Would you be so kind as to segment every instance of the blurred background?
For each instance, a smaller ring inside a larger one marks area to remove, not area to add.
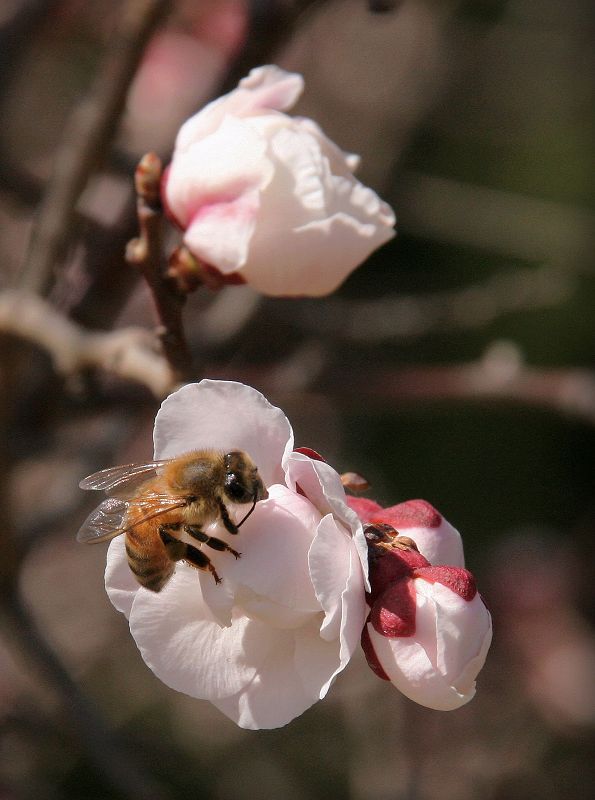
[[[0,11],[0,414],[1,588],[0,671],[0,800],[234,798],[347,798],[351,800],[510,800],[591,797],[594,790],[595,662],[593,603],[595,420],[593,104],[593,8],[586,0],[411,0],[395,1],[104,0],[5,0]],[[125,243],[137,232],[132,177],[139,156],[154,149],[167,161],[179,123],[255,66],[272,62],[304,74],[307,86],[296,113],[313,117],[342,148],[362,155],[360,176],[396,208],[399,236],[355,272],[335,295],[319,300],[265,299],[243,286],[191,294],[183,316],[197,377],[222,377],[251,383],[284,409],[295,428],[297,445],[315,447],[340,471],[355,470],[369,478],[373,497],[386,506],[420,496],[432,502],[463,533],[468,563],[494,616],[495,638],[473,702],[456,712],[440,713],[417,707],[372,674],[361,655],[338,678],[328,697],[282,730],[243,732],[211,706],[170,691],[150,673],[103,588],[104,551],[77,545],[73,536],[95,501],[78,490],[79,478],[103,466],[150,459],[152,422],[167,384],[123,377],[118,361],[82,365],[69,350],[86,335],[137,326],[151,332],[156,321],[150,294],[123,258]],[[44,304],[14,318],[15,291],[31,293]],[[38,312],[47,323],[31,335]]]

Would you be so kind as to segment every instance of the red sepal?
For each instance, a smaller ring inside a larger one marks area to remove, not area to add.
[[[396,548],[390,549],[377,545],[370,545],[368,550],[369,556],[369,574],[371,587],[370,598],[373,602],[394,582],[412,575],[413,570],[430,566],[428,560],[415,550],[401,549]]]
[[[413,573],[413,577],[418,577],[433,583],[440,583],[453,591],[466,601],[471,601],[475,596],[477,592],[477,586],[474,576],[467,570],[463,568],[448,566],[429,566],[425,567],[416,568]]]
[[[359,498],[348,495],[346,499],[347,504],[358,516],[363,524],[369,522],[373,519],[376,519],[382,511],[382,507],[375,501],[365,498]]]
[[[325,459],[316,451],[308,447],[301,447],[299,448],[295,448],[294,451],[295,452],[303,454],[314,460],[321,461],[327,463]]]
[[[415,590],[413,583],[408,577],[394,583],[383,592],[373,605],[369,617],[370,622],[378,633],[389,638],[409,637],[415,634],[416,626],[416,613]]]
[[[431,504],[424,500],[420,499],[413,499],[381,510],[379,514],[368,521],[373,522],[382,522],[391,525],[398,530],[415,527],[432,528],[438,528],[442,522],[442,516]]]

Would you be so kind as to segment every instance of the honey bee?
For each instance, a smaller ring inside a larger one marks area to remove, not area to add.
[[[183,560],[200,570],[208,570],[218,585],[221,579],[206,553],[184,539],[204,544],[218,551],[228,551],[237,559],[242,555],[222,540],[206,533],[203,528],[219,520],[230,534],[235,534],[253,511],[257,502],[269,496],[251,456],[240,450],[224,453],[213,450],[195,450],[179,457],[142,464],[132,464],[108,468],[92,474],[80,482],[81,489],[104,490],[109,496],[86,518],[77,535],[77,541],[89,543],[103,542],[122,534],[126,535],[126,552],[130,569],[141,586],[156,592],[161,591],[172,575],[177,561]],[[250,510],[237,524],[231,520],[226,502],[236,505],[252,503]]]

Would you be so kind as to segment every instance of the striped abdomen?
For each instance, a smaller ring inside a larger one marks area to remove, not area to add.
[[[159,534],[159,526],[152,520],[134,527],[126,533],[126,550],[129,566],[139,584],[147,589],[157,592],[163,588],[174,572],[175,564],[169,557]]]

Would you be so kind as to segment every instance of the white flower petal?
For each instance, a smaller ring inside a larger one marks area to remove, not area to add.
[[[328,169],[328,164],[322,155],[317,138],[307,133],[299,133],[291,127],[286,126],[279,128],[271,138],[270,147],[278,168],[283,164],[284,169],[278,169],[277,175],[285,176],[287,170],[292,181],[290,197],[308,212],[303,218],[303,224],[316,218],[316,213],[326,211],[327,201],[323,179]],[[279,187],[277,183],[270,186],[270,195],[279,193]],[[292,223],[297,227],[295,218]]]
[[[352,539],[345,536],[345,532],[341,525],[329,514],[321,521],[309,555],[310,570],[314,586],[325,615],[319,634],[321,639],[332,642],[339,638],[340,642],[339,652],[335,651],[334,667],[323,684],[321,691],[326,694],[335,676],[345,667],[359,643],[362,630],[367,613],[364,584],[364,574],[357,550]]]
[[[297,673],[308,696],[313,696],[317,699],[323,699],[332,685],[334,678],[342,668],[340,656],[340,651],[335,642],[326,641],[320,637],[319,630],[315,626],[305,627],[296,632],[295,647],[295,664]]]
[[[274,485],[269,488],[269,499],[259,502],[252,514],[241,528],[237,537],[218,530],[217,535],[241,551],[242,557],[236,561],[225,552],[209,555],[226,584],[232,586],[237,604],[252,603],[253,612],[260,608],[272,624],[276,608],[285,619],[287,609],[302,613],[320,612],[320,606],[313,588],[308,569],[308,552],[321,516],[307,499],[291,491],[285,485]],[[266,600],[271,600],[271,608],[266,609]],[[284,625],[281,617],[278,624]]]
[[[212,448],[225,452],[237,449],[245,450],[255,462],[265,485],[269,486],[275,483],[285,483],[284,474],[280,465],[286,449],[293,447],[293,434],[290,424],[281,410],[273,406],[258,392],[250,387],[235,382],[203,380],[199,383],[189,384],[170,395],[162,404],[156,418],[154,433],[155,458],[170,458],[195,449]]]
[[[232,573],[235,566],[235,558],[229,553],[222,553],[209,549],[208,556],[223,581],[217,585],[208,571],[200,571],[198,575],[202,596],[205,604],[208,608],[214,620],[222,627],[229,627],[232,623],[232,618],[235,601],[235,596],[233,582],[230,578],[230,572]],[[208,534],[223,538],[219,529],[208,528]]]
[[[255,127],[244,120],[226,117],[219,128],[212,134],[195,142],[182,153],[175,153],[168,172],[166,186],[167,205],[180,224],[185,227],[198,215],[203,214],[213,205],[231,204],[244,194],[261,190],[269,183],[273,173],[273,166],[266,154],[267,142]],[[258,210],[257,194],[252,204]]]
[[[468,667],[484,651],[484,657],[491,640],[491,621],[489,613],[478,592],[471,601],[466,601],[447,587],[439,583],[431,583],[419,578],[415,582],[416,593],[419,598],[423,593],[427,598],[428,625],[434,622],[434,630],[433,635],[436,642],[435,664],[448,681],[460,692],[464,694],[474,688],[477,671],[470,677]],[[482,659],[479,669],[484,664]]]
[[[257,290],[271,296],[324,296],[334,291],[346,278],[372,251],[395,236],[393,228],[372,221],[362,222],[346,213],[338,212],[329,217],[309,223],[291,231],[291,246],[284,253],[271,247],[271,242],[263,237],[257,228],[247,262],[241,275]]]
[[[438,710],[453,710],[467,703],[475,695],[475,680],[484,662],[491,640],[491,618],[478,593],[471,601],[463,600],[460,596],[438,583],[432,584],[420,578],[415,580],[416,598],[416,629],[413,637],[389,638],[379,635],[369,623],[367,629],[377,658],[389,679],[403,694],[421,705]]]
[[[464,556],[462,539],[459,533],[428,501],[421,499],[412,499],[387,508],[371,512],[370,519],[387,523],[391,525],[401,534],[414,540],[421,554],[434,566],[442,565],[464,567]]]
[[[286,453],[282,464],[286,474],[287,485],[294,490],[301,490],[322,515],[333,513],[351,529],[357,529],[359,522],[357,515],[348,508],[345,501],[345,491],[338,474],[330,465],[323,461],[313,459],[303,453],[292,451]]]
[[[361,635],[368,612],[368,608],[365,599],[365,581],[366,577],[362,569],[357,551],[352,547],[350,554],[350,568],[347,583],[342,595],[342,614],[340,636],[340,662],[338,671],[344,669],[360,642]]]
[[[311,579],[319,602],[326,614],[319,634],[322,638],[331,641],[339,637],[343,610],[341,600],[342,594],[346,587],[351,565],[351,550],[352,544],[341,530],[331,514],[327,514],[318,526],[308,557]]]
[[[244,106],[244,111],[248,112],[262,108],[268,108],[283,111],[292,107],[302,93],[304,86],[304,80],[300,74],[288,72],[274,65],[268,65],[252,69],[247,77],[243,78],[239,83],[240,89],[249,90],[250,106]]]
[[[259,208],[259,193],[255,191],[246,191],[234,200],[211,203],[202,207],[200,211],[191,220],[184,235],[184,241],[193,254],[208,264],[216,264],[218,271],[225,275],[232,273],[244,265],[246,261],[250,242],[256,225],[256,219]]]
[[[260,665],[258,673],[245,689],[233,696],[213,699],[213,704],[241,727],[249,729],[269,729],[283,726],[304,712],[320,698],[316,682],[311,686],[305,687],[296,667],[296,636],[294,631],[273,629],[256,622],[251,624],[262,627],[268,636],[274,636],[274,645],[269,648],[267,656]],[[307,628],[300,631],[300,647],[307,638]],[[316,619],[312,624],[312,631],[316,626]]]
[[[312,617],[313,611],[302,611],[273,601],[251,590],[246,589],[237,593],[237,599],[245,615],[252,619],[263,623],[274,628],[285,629],[294,629],[303,627]]]
[[[463,696],[434,668],[423,647],[416,639],[390,639],[379,635],[369,623],[367,627],[373,648],[382,667],[393,685],[407,697],[423,706],[437,710],[454,710],[472,699],[474,691]]]
[[[464,567],[465,562],[461,535],[443,516],[439,527],[428,527],[414,526],[410,527],[399,525],[399,533],[410,537],[415,542],[420,552],[433,566],[442,565]]]
[[[197,571],[181,563],[166,587],[158,595],[141,588],[135,598],[130,617],[130,629],[145,662],[162,681],[172,688],[197,698],[225,697],[241,690],[253,679],[267,656],[272,643],[263,626],[255,626],[246,618],[241,616],[233,620],[231,627],[223,628],[214,621],[201,595]]]
[[[347,506],[345,492],[338,473],[325,462],[313,460],[304,454],[287,450],[283,462],[288,486],[297,491],[298,487],[323,515],[330,513],[343,524],[352,537],[360,559],[365,581],[366,591],[369,591],[367,543],[363,533],[362,524],[356,512]]]
[[[135,596],[140,587],[129,567],[125,550],[125,536],[119,536],[110,543],[107,553],[107,560],[105,574],[105,585],[108,596],[115,608],[129,618]]]
[[[441,565],[464,567],[465,562],[461,534],[444,518],[439,528],[424,528],[416,527],[408,528],[400,527],[398,532],[413,539],[422,555],[434,566]]]
[[[340,599],[340,616],[333,617],[333,622],[339,620],[339,648],[337,652],[335,640],[330,640],[331,626],[327,627],[324,631],[322,625],[316,647],[312,646],[298,667],[303,681],[307,680],[304,676],[309,670],[319,689],[319,695],[321,699],[326,695],[336,677],[347,665],[359,643],[368,610],[365,600],[364,579],[359,559],[353,545],[350,550],[349,569]],[[313,658],[314,651],[318,652],[317,658]],[[308,667],[307,659],[311,659]]]
[[[304,81],[301,75],[287,72],[273,65],[253,69],[246,78],[241,80],[237,89],[213,101],[184,123],[179,132],[176,141],[176,151],[184,151],[198,139],[207,136],[219,126],[226,115],[242,117],[267,109],[282,111],[292,107],[303,90]]]
[[[308,118],[298,117],[294,117],[293,122],[296,130],[306,132],[312,135],[318,140],[321,150],[328,159],[333,174],[346,176],[356,171],[360,162],[360,158],[357,154],[347,153],[343,151],[331,140],[326,135],[316,122]]]

